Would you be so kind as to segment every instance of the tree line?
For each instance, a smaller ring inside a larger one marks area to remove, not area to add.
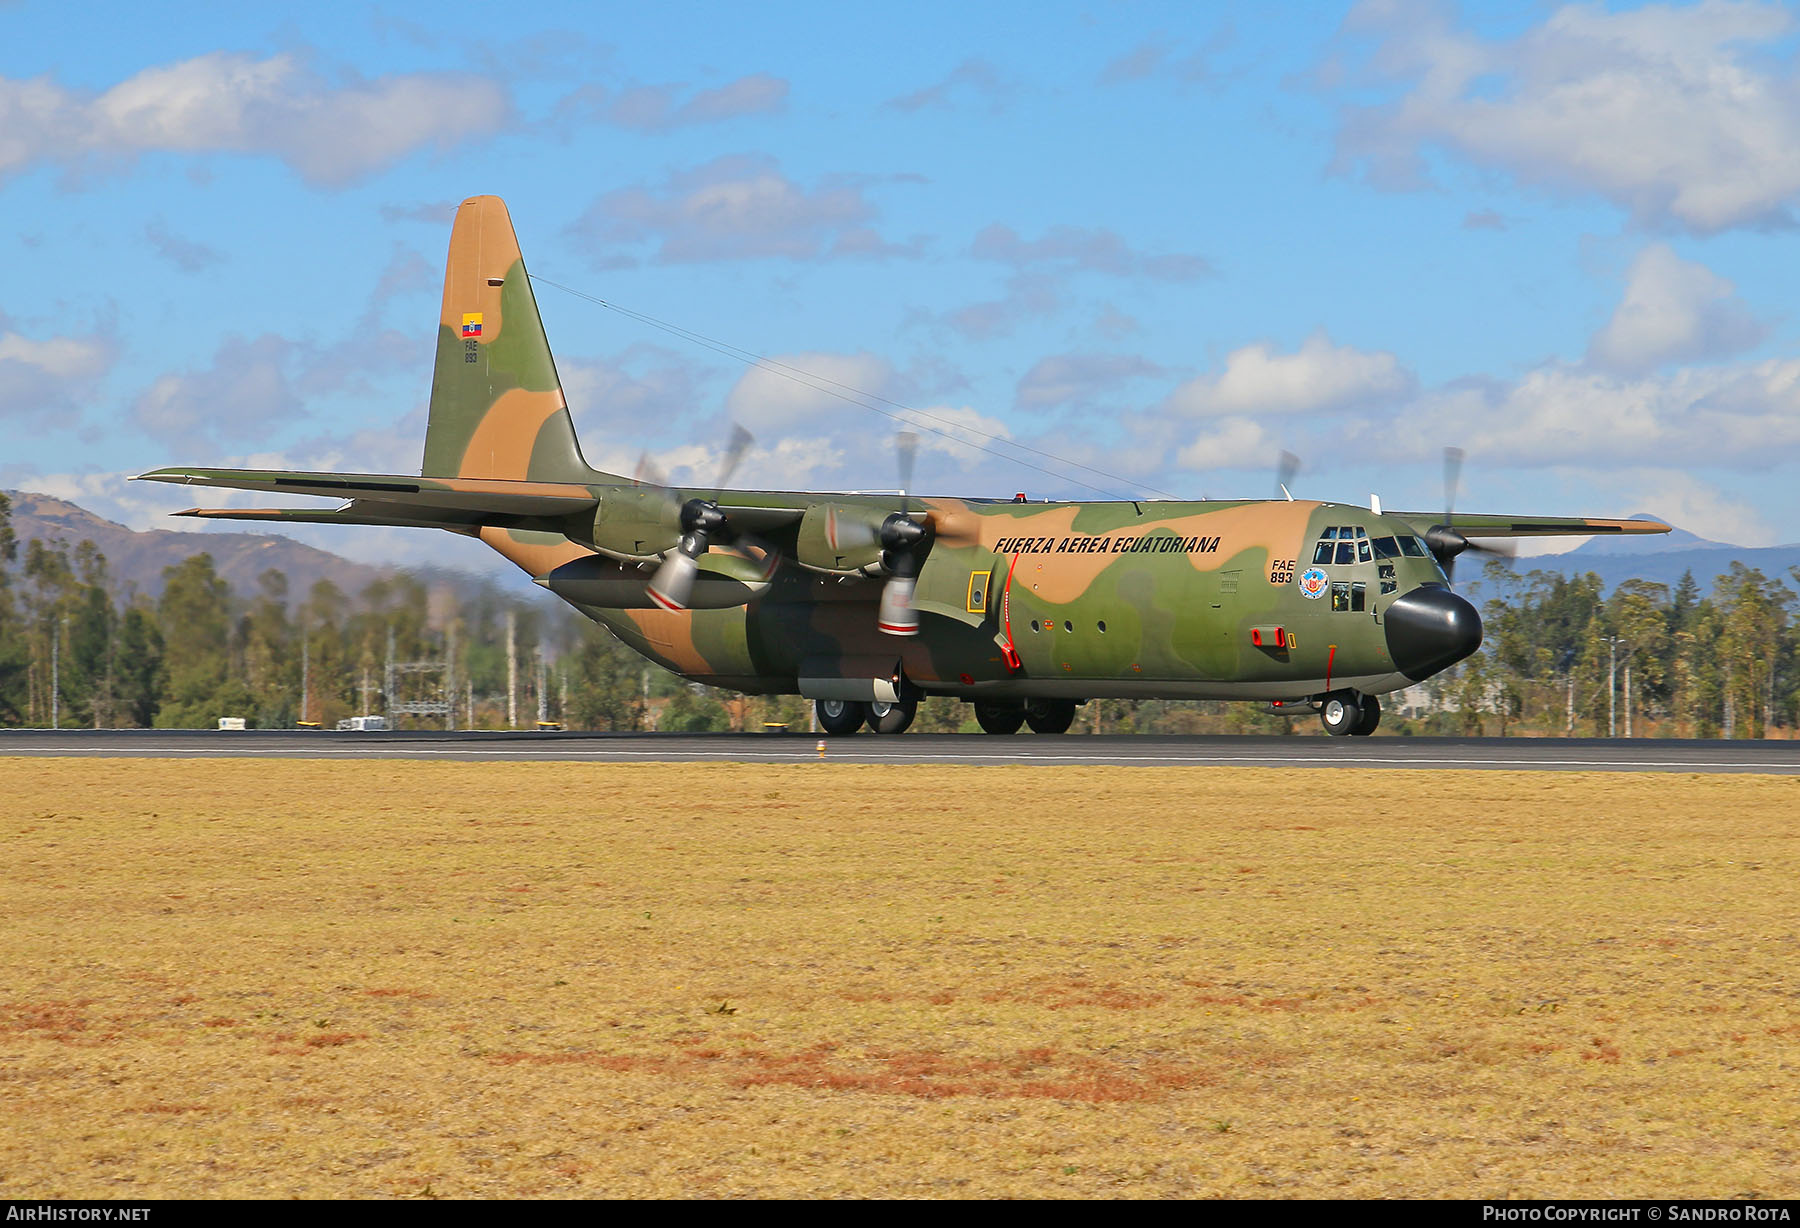
[[[395,723],[430,728],[530,728],[540,720],[580,729],[710,731],[809,727],[808,705],[797,697],[746,697],[692,685],[647,662],[604,628],[563,607],[546,608],[473,582],[454,584],[399,572],[349,594],[327,579],[296,595],[281,571],[266,571],[251,592],[234,592],[204,552],[166,569],[160,596],[122,590],[93,542],[16,541],[5,496],[0,496],[0,724],[71,727],[215,727],[220,717],[242,717],[252,727],[287,728],[423,707]],[[1690,573],[1676,586],[1631,580],[1606,593],[1598,576],[1512,570],[1496,562],[1462,592],[1481,607],[1487,636],[1481,653],[1421,686],[1385,699],[1381,733],[1785,738],[1800,721],[1800,632],[1793,589],[1738,563],[1705,594]],[[1101,699],[1080,711],[1076,733],[1318,732],[1316,720],[1279,717],[1252,704]],[[924,732],[973,731],[972,711],[962,703],[937,698],[923,703],[914,729]]]

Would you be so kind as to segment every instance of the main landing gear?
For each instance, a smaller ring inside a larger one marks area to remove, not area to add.
[[[1379,726],[1381,710],[1377,696],[1361,694],[1353,690],[1341,690],[1332,692],[1322,697],[1319,708],[1322,723],[1327,733],[1333,736],[1369,736]]]
[[[1034,699],[1022,702],[973,702],[976,720],[985,733],[1000,735],[1014,734],[1025,724],[1035,733],[1050,735],[1066,733],[1073,723],[1078,701],[1063,699]]]
[[[900,734],[910,727],[917,713],[917,700],[904,700],[893,703],[822,699],[814,702],[820,731],[835,736],[845,736],[856,733],[866,724],[872,732],[883,734]]]

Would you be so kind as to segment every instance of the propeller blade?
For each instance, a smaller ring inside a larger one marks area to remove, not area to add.
[[[919,633],[918,615],[911,603],[916,584],[916,577],[896,574],[884,583],[879,604],[878,629],[884,633],[897,636],[913,636]]]
[[[753,442],[753,435],[740,424],[733,423],[731,432],[724,455],[718,480],[715,486],[715,490],[723,489]]]
[[[1295,453],[1284,450],[1279,454],[1276,481],[1276,496],[1292,501],[1291,487],[1295,478],[1301,467],[1301,460]]]
[[[667,487],[666,476],[656,464],[647,450],[640,455],[633,477],[634,484]]]
[[[1446,525],[1451,524],[1454,505],[1465,455],[1461,448],[1447,446],[1444,451],[1444,483],[1445,489]]]
[[[896,454],[899,478],[899,487],[902,497],[903,514],[909,514],[909,506],[908,497],[911,489],[919,439],[917,434],[911,431],[901,431],[896,438]]]
[[[688,553],[688,539],[684,538],[682,546],[669,554],[658,568],[647,586],[647,593],[656,604],[666,610],[681,611],[688,609],[698,570],[697,555]]]

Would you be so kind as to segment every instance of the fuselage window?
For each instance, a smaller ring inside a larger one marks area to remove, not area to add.
[[[1355,582],[1351,584],[1350,609],[1354,612],[1364,611],[1366,607],[1366,584],[1362,582]]]
[[[1332,611],[1337,612],[1346,612],[1350,610],[1351,594],[1351,586],[1349,582],[1341,581],[1334,581],[1331,586],[1331,595]]]

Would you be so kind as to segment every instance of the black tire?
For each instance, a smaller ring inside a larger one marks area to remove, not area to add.
[[[1073,724],[1077,706],[1074,700],[1041,699],[1026,702],[1024,713],[1024,719],[1034,733],[1045,735],[1065,734]]]
[[[897,735],[905,732],[914,721],[917,711],[917,700],[904,700],[891,704],[878,701],[868,704],[867,725],[872,732],[885,735]]]
[[[1356,736],[1368,736],[1373,734],[1379,725],[1381,717],[1381,708],[1378,698],[1373,695],[1362,695],[1360,706],[1360,717],[1352,732]]]
[[[1321,721],[1327,733],[1333,736],[1347,736],[1353,733],[1362,719],[1362,707],[1355,692],[1346,690],[1332,692],[1323,697],[1320,710]]]
[[[815,710],[821,731],[834,736],[845,736],[856,733],[864,724],[868,714],[868,705],[858,701],[823,699],[815,701]]]
[[[977,702],[973,704],[977,721],[985,733],[997,735],[1016,734],[1025,719],[1025,707],[1021,704]]]

